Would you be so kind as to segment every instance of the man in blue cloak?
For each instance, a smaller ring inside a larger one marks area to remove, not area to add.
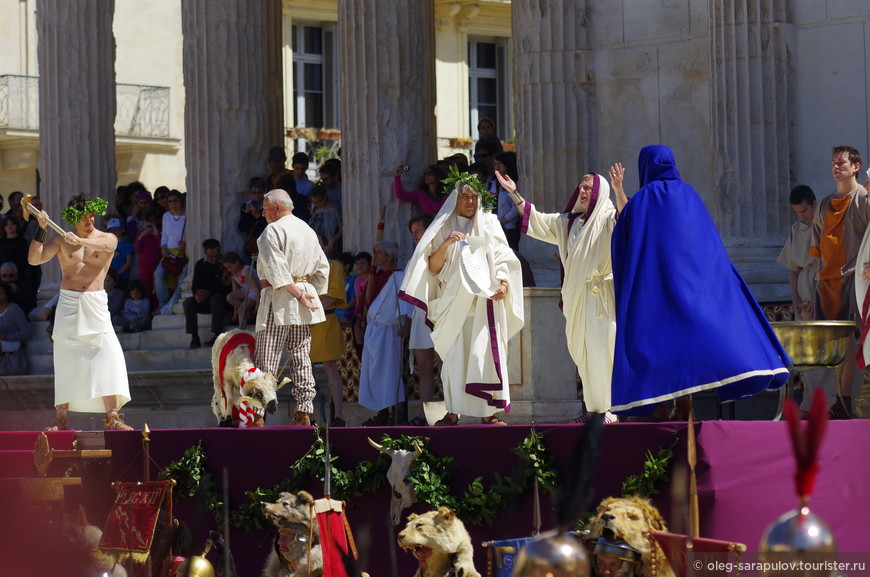
[[[720,402],[744,399],[764,390],[781,386],[788,380],[790,361],[742,277],[730,261],[710,215],[694,188],[680,179],[670,147],[655,145],[642,148],[638,163],[641,189],[629,199],[620,215],[612,237],[613,265],[617,327],[612,384],[612,411],[626,411],[709,389],[718,389]],[[617,198],[622,194],[621,174],[617,174],[619,183],[613,182]]]

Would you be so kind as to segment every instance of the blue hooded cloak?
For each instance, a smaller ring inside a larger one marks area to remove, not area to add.
[[[714,224],[698,193],[680,179],[670,147],[658,145],[644,147],[639,154],[640,189],[628,202],[618,220],[612,238],[612,250],[617,324],[612,385],[612,411],[622,411],[717,387],[721,402],[743,399],[770,388],[778,388],[788,380],[790,361],[746,284],[729,259]]]

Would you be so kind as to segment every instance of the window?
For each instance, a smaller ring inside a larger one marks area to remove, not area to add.
[[[470,119],[471,135],[474,140],[478,139],[477,124],[480,119],[486,117],[493,119],[496,125],[497,135],[505,140],[511,137],[513,130],[510,109],[508,46],[506,38],[495,39],[469,39],[469,75]]]
[[[316,24],[298,23],[293,25],[291,46],[293,51],[293,126],[324,127],[335,128],[338,124],[337,94],[334,23]]]

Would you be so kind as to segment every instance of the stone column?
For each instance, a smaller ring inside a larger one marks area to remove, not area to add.
[[[81,192],[104,198],[113,205],[116,182],[114,150],[114,123],[116,112],[115,76],[114,71],[115,49],[112,27],[114,12],[114,0],[96,3],[90,0],[37,0],[37,11],[39,79],[40,194],[47,212],[58,224],[67,228],[59,215],[72,196]],[[60,270],[55,261],[43,267],[43,288],[58,287],[60,280]]]
[[[788,298],[787,285],[782,283],[784,273],[770,266],[783,243],[793,218],[788,203],[788,192],[795,183],[795,160],[797,149],[795,138],[796,94],[793,54],[794,32],[794,10],[786,0],[728,1],[710,3],[712,125],[714,161],[714,177],[718,191],[712,211],[733,261],[750,283],[757,298]]]
[[[545,3],[534,0],[512,0],[513,78],[517,144],[521,192],[539,208],[548,211],[562,210],[579,178],[592,164],[591,156],[596,147],[590,139],[595,137],[589,121],[594,103],[591,90],[588,66],[591,54],[588,48],[584,0],[553,0]]]
[[[398,243],[408,257],[411,251],[411,242],[406,223],[412,214],[412,206],[394,199],[392,170],[399,164],[408,164],[419,174],[434,158],[434,3],[425,1],[389,0],[343,0],[339,5],[338,23],[342,104],[341,108],[344,239],[346,250],[371,250],[381,206],[387,206],[385,238]],[[414,186],[414,182],[406,181],[406,187]]]
[[[242,239],[237,230],[239,207],[244,198],[248,179],[254,176],[265,176],[265,161],[269,147],[283,144],[283,99],[280,76],[281,34],[281,0],[212,0],[208,2],[181,0],[182,17],[185,97],[185,158],[187,174],[188,253],[194,260],[202,255],[201,244],[206,237],[220,239],[225,250],[241,251]]]
[[[545,211],[561,211],[582,175],[596,164],[597,136],[592,121],[595,103],[591,85],[590,57],[586,26],[586,2],[575,0],[512,0],[513,81],[520,190],[538,208]],[[524,237],[521,242],[521,251],[531,262],[539,286],[558,284],[558,264],[552,257],[553,247]]]

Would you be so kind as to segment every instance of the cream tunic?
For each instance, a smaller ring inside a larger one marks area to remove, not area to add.
[[[582,383],[584,401],[589,412],[605,412],[611,408],[611,380],[616,330],[614,292],[611,259],[611,239],[616,221],[616,211],[609,197],[610,187],[599,174],[599,195],[592,214],[585,223],[578,217],[568,232],[569,213],[553,214],[540,213],[529,203],[527,236],[558,246],[565,274],[562,290],[563,312],[566,319],[566,333],[568,349],[577,367]]]

